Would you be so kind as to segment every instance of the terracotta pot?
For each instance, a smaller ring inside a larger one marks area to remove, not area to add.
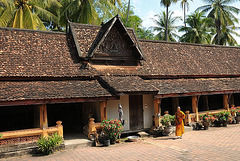
[[[204,130],[208,130],[209,128],[209,124],[211,123],[207,122],[204,122]]]
[[[110,144],[112,145],[116,143],[116,139],[110,139]]]
[[[222,121],[223,127],[227,127],[227,121],[223,121],[223,123]]]
[[[106,139],[108,140],[103,140],[103,145],[106,146],[110,146],[110,139]]]
[[[236,120],[236,124],[239,124],[240,120],[240,116],[236,116],[235,118]]]
[[[166,135],[167,136],[171,134],[172,132],[173,134],[173,130],[172,126],[166,126],[168,127],[164,127],[163,135]]]

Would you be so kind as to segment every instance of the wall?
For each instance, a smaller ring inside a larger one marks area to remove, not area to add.
[[[144,124],[144,128],[151,128],[153,124],[153,120],[152,117],[154,114],[154,104],[153,95],[143,95],[143,109],[144,113],[143,114]]]
[[[122,95],[121,97],[120,95],[120,100],[111,100],[107,101],[107,115],[108,119],[117,119],[119,118],[118,111],[118,105],[120,102],[123,108],[125,124],[123,130],[130,130],[129,112],[129,99],[128,95]]]

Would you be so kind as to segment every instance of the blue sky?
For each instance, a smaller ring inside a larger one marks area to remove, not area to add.
[[[143,21],[142,25],[147,28],[155,25],[154,24],[153,19],[155,14],[162,12],[160,11],[165,11],[165,8],[162,6],[160,6],[160,0],[131,0],[131,4],[134,8],[134,11],[136,15],[140,16]],[[205,4],[202,0],[193,0],[193,2],[189,0],[189,4],[190,6],[187,14],[190,14],[196,10],[196,8]],[[174,15],[183,17],[183,12],[179,2],[171,5],[169,10],[174,11]],[[236,2],[232,4],[230,4],[236,7],[240,8],[240,2]],[[176,25],[178,26],[183,25],[183,23],[182,21],[178,21]],[[240,38],[237,38],[235,37],[238,42],[239,45],[240,43]],[[240,18],[240,13],[238,16],[239,20]],[[236,31],[240,34],[240,30]],[[235,25],[240,27],[240,24]],[[127,2],[129,1],[127,0],[126,0]]]

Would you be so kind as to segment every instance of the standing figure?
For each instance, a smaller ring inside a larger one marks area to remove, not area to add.
[[[177,107],[177,112],[175,114],[176,127],[176,131],[175,133],[178,138],[182,139],[182,136],[185,132],[183,120],[184,118],[185,120],[185,116],[184,112],[182,112],[180,107]]]
[[[118,108],[119,106],[118,110],[119,114],[119,120],[121,121],[122,125],[124,125],[123,114],[123,110],[121,104],[119,102]]]

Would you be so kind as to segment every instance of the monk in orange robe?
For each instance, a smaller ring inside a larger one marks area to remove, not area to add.
[[[175,133],[178,138],[182,138],[182,136],[185,132],[184,126],[183,119],[185,119],[185,114],[182,112],[180,107],[177,107],[177,112],[175,114],[176,130]]]

